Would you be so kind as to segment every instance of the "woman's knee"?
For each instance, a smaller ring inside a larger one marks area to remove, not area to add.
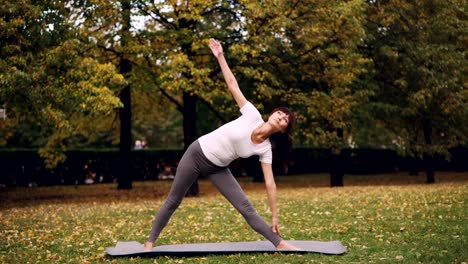
[[[165,207],[169,210],[176,210],[179,206],[181,202],[181,200],[179,199],[175,199],[170,198],[166,199],[166,200],[164,204],[164,208]]]
[[[257,213],[250,201],[247,199],[245,200],[244,200],[239,204],[238,209],[243,216],[247,218],[248,217],[252,215],[256,215]]]

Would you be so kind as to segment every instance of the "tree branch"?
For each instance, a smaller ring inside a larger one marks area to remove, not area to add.
[[[295,10],[298,5],[300,2],[300,0],[299,0],[295,2],[287,12],[285,16],[289,18],[293,10]]]
[[[217,11],[222,11],[230,13],[235,16],[237,17],[238,14],[230,9],[225,8],[221,6],[217,6],[217,7],[207,10],[201,13],[201,17],[202,16],[204,17]]]
[[[159,87],[160,92],[170,101],[175,104],[179,112],[180,111],[182,114],[184,108],[179,102],[163,89]],[[145,56],[145,59],[149,68],[151,69],[153,66],[150,61],[148,56]],[[150,69],[150,74],[155,78],[154,74]]]
[[[198,97],[203,104],[207,106],[210,111],[214,113],[216,117],[224,123],[227,123],[227,121],[211,104],[198,95]]]
[[[97,44],[97,46],[107,52],[113,53],[114,54],[118,57],[120,57],[122,54],[114,49],[110,48],[107,47],[100,44]]]
[[[224,123],[228,122],[227,121],[213,106],[213,105],[208,102],[203,98],[198,95],[198,97],[203,104],[220,120]],[[160,92],[169,100],[176,105],[178,110],[182,113],[184,108],[179,102],[163,89],[159,88]],[[144,57],[147,62],[148,67],[152,68],[152,66],[151,62],[148,57]],[[211,73],[209,77],[211,78],[215,76],[215,75],[219,73],[219,71],[216,71]],[[153,77],[155,77],[153,72],[151,70],[150,73]]]
[[[145,10],[145,3],[144,3],[140,0],[141,1],[137,1],[137,7],[143,14],[148,16],[152,19],[167,27],[172,27],[170,28],[176,29],[176,27],[173,23],[169,22],[163,15],[162,16],[158,9],[155,5],[153,1],[152,6],[154,14],[150,12]]]

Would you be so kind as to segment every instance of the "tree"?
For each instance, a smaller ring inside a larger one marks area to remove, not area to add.
[[[224,99],[229,97],[217,66],[207,53],[206,42],[209,37],[219,38],[223,44],[234,71],[246,95],[264,110],[269,110],[280,103],[296,107],[300,125],[296,134],[305,144],[327,146],[339,152],[346,142],[346,137],[340,137],[338,131],[350,131],[352,111],[367,97],[367,91],[353,84],[364,71],[368,61],[359,53],[358,46],[364,40],[364,1],[358,1],[276,1],[269,3],[244,1],[234,2],[177,1],[152,4],[140,1],[139,8],[144,15],[151,18],[147,24],[147,34],[151,46],[147,61],[154,73],[164,94],[172,101],[176,103],[184,114],[184,133],[186,147],[195,138],[190,131],[195,131],[195,100],[201,100],[215,106],[216,111],[227,114],[234,113],[235,105]],[[172,96],[182,93],[183,105]]]
[[[173,1],[157,2],[140,0],[136,2],[139,12],[147,19],[145,27],[141,32],[141,42],[146,44],[146,52],[143,58],[145,63],[138,63],[142,68],[146,70],[147,74],[159,88],[160,92],[170,101],[175,104],[183,116],[184,148],[186,149],[197,137],[197,105],[200,103],[204,104],[214,111],[219,118],[224,119],[217,109],[213,108],[213,103],[221,98],[226,98],[227,92],[224,85],[216,87],[210,77],[220,72],[214,60],[210,60],[211,56],[207,47],[208,39],[214,37],[225,40],[238,39],[240,35],[236,25],[239,19],[239,13],[235,11],[241,8],[236,1]],[[196,182],[189,190],[188,196],[198,196],[198,186]],[[231,31],[225,29],[229,27]]]
[[[373,110],[374,116],[392,136],[393,144],[404,154],[423,158],[427,175],[427,183],[435,182],[434,169],[434,156],[439,155],[449,156],[449,149],[467,143],[468,129],[466,125],[468,118],[468,93],[466,89],[466,42],[465,31],[467,24],[464,2],[454,1],[425,0],[405,2],[397,1],[369,1],[369,17],[367,26],[369,33],[369,53],[374,62],[376,73],[375,78],[379,87]]]
[[[331,176],[331,186],[342,186],[343,171],[340,167],[339,156],[342,148],[347,146],[347,140],[354,128],[352,123],[354,111],[370,94],[367,88],[360,84],[359,78],[366,72],[369,62],[359,51],[359,46],[363,44],[365,39],[364,23],[365,19],[365,8],[364,1],[300,1],[247,2],[243,11],[245,31],[242,42],[233,45],[232,50],[237,61],[234,68],[241,76],[241,82],[248,87],[252,87],[249,98],[254,98],[262,102],[266,112],[279,104],[290,105],[295,111],[298,119],[295,137],[306,146],[317,146],[330,148],[335,154],[332,167]]]
[[[71,11],[68,5],[63,2],[23,2],[5,1],[0,8],[0,17],[2,24],[0,31],[0,98],[8,109],[8,121],[2,124],[0,129],[11,129],[24,123],[30,123],[45,127],[46,143],[39,150],[40,155],[45,158],[47,167],[52,168],[65,159],[63,152],[67,147],[65,143],[66,139],[76,134],[76,124],[68,118],[78,114],[89,116],[108,114],[116,108],[121,106],[113,91],[119,88],[123,82],[122,76],[117,73],[113,65],[100,62],[87,54],[87,44],[80,41],[80,33],[76,28],[74,22],[70,17]]]
[[[113,63],[119,69],[119,73],[123,75],[125,79],[125,83],[119,94],[123,107],[119,109],[119,119],[120,123],[119,144],[120,166],[118,176],[118,189],[132,189],[132,157],[131,153],[132,145],[132,86],[139,83],[138,78],[135,78],[133,68],[137,62],[137,57],[141,55],[140,44],[136,41],[137,37],[136,29],[131,25],[134,18],[134,1],[129,0],[113,1],[76,1],[72,2],[74,8],[75,16],[79,18],[81,22],[80,26],[83,36],[83,41],[90,42],[93,46],[93,51],[96,57],[103,61]]]
[[[139,139],[146,140],[150,148],[169,149],[179,149],[183,148],[183,132],[180,128],[182,127],[182,117],[172,103],[164,99],[157,93],[155,93],[153,87],[143,88],[145,87],[133,86],[132,99],[132,134],[135,139]]]
[[[121,92],[120,97],[123,106],[120,110],[120,140],[119,144],[120,162],[120,168],[118,178],[118,189],[132,189],[132,167],[131,163],[132,157],[131,153],[132,143],[132,137],[131,130],[132,132],[131,88],[131,84],[127,82]],[[119,2],[121,6],[122,24],[120,32],[120,45],[123,52],[120,53],[119,60],[119,72],[126,77],[132,70],[131,63],[126,51],[132,35],[130,31],[131,25],[131,10],[132,6],[130,0],[123,0]]]
[[[220,21],[228,21],[229,17],[220,14],[227,13],[234,14],[225,3],[212,5],[203,1],[182,2],[178,1],[169,2],[131,1],[85,1],[78,0],[71,2],[75,17],[80,21],[79,26],[83,34],[82,41],[89,42],[100,49],[93,49],[94,55],[102,61],[111,62],[119,67],[120,73],[125,75],[126,85],[120,94],[124,106],[121,111],[121,121],[120,144],[122,156],[122,163],[130,162],[129,153],[131,138],[131,98],[130,87],[158,87],[161,92],[170,102],[174,103],[183,115],[184,136],[185,148],[197,138],[196,129],[196,107],[198,101],[206,104],[210,109],[215,110],[207,100],[199,96],[207,90],[209,81],[204,80],[209,69],[198,70],[196,67],[205,61],[207,57],[203,50],[206,46],[201,35],[206,33],[218,25],[213,25],[200,18],[214,15],[218,16]],[[144,26],[132,26],[131,21],[145,22]],[[124,185],[131,186],[131,179],[127,178]],[[126,169],[122,169],[123,175],[131,175]],[[217,113],[218,118],[222,116]]]
[[[135,65],[148,82],[152,80],[164,96],[174,103],[183,115],[184,137],[185,148],[197,137],[197,106],[201,103],[207,106],[221,119],[238,112],[229,95],[217,65],[206,47],[208,38],[213,37],[221,40],[241,85],[248,88],[243,91],[262,108],[270,111],[273,105],[285,100],[292,106],[297,107],[300,120],[307,133],[296,133],[309,145],[324,144],[339,151],[346,140],[339,137],[336,131],[346,131],[351,126],[349,119],[353,108],[366,97],[365,92],[353,88],[352,84],[365,69],[358,66],[368,63],[357,51],[357,45],[363,42],[363,1],[352,1],[344,3],[340,1],[312,1],[300,2],[276,1],[270,4],[245,1],[180,1],[150,2],[141,0],[136,2],[136,6],[145,21],[145,26],[137,36],[142,52]],[[197,193],[195,184],[193,192]]]

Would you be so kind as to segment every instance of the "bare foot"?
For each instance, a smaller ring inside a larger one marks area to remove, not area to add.
[[[287,241],[282,240],[278,246],[276,248],[279,250],[292,250],[301,251],[304,250],[291,244],[286,242]]]
[[[144,251],[152,251],[154,244],[153,242],[146,242],[144,247]]]

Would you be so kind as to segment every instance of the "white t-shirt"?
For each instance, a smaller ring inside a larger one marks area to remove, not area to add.
[[[239,111],[243,114],[238,118],[199,138],[198,140],[205,156],[216,165],[223,167],[228,166],[230,162],[240,157],[245,158],[255,155],[259,155],[261,162],[272,164],[272,157],[271,144],[268,139],[259,144],[254,144],[251,140],[251,135],[254,129],[264,122],[258,110],[248,101]]]

